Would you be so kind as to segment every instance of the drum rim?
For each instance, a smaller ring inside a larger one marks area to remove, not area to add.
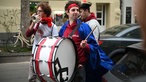
[[[68,81],[71,82],[74,78],[76,73],[78,61],[77,59],[78,51],[77,53],[77,48],[74,41],[70,38],[66,38],[69,39],[70,39],[73,44],[74,48],[75,48],[76,60],[74,71],[74,72],[70,80]]]
[[[62,41],[65,39],[69,39],[72,43],[75,50],[75,55],[76,53],[75,59],[76,57],[75,62],[76,60],[75,64],[74,71],[71,77],[68,82],[71,82],[75,76],[76,71],[77,67],[77,61],[78,63],[77,58],[77,50],[76,46],[74,42],[71,38],[62,38],[60,39],[64,39],[60,41],[57,45],[58,47]],[[56,76],[55,75],[54,70],[53,72],[54,78],[55,78],[57,82],[59,82]],[[57,54],[53,55],[56,56],[56,55]],[[53,67],[55,68],[54,65]],[[57,49],[58,51],[58,48]],[[56,52],[55,51],[55,53],[56,53]]]
[[[70,39],[73,44],[74,48],[75,48],[76,60],[74,71],[74,72],[70,80],[68,81],[71,82],[72,81],[75,76],[75,75],[77,68],[77,62],[78,64],[77,56],[78,52],[77,54],[77,48],[74,41],[70,38],[66,38],[69,39]]]

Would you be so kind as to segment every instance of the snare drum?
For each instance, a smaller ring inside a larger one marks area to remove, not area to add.
[[[48,82],[46,81],[53,82],[71,82],[74,76],[76,65],[77,61],[76,63],[77,55],[76,57],[77,52],[75,46],[75,45],[71,39],[58,37],[57,38],[53,37],[48,37],[41,39],[41,40],[35,48],[33,59],[32,61],[34,70],[37,75],[39,80],[42,82]]]

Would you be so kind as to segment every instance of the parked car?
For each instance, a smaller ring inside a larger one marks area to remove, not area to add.
[[[142,45],[142,43],[139,43],[131,45],[127,47],[126,47],[125,51],[125,55],[124,53],[123,56],[116,64],[113,68],[112,70],[111,70],[103,76],[104,80],[104,82],[146,82],[146,53],[143,48]]]
[[[99,44],[103,50],[104,50],[107,55],[108,55],[114,50],[119,49],[116,51],[123,51],[124,48],[129,45],[140,42],[142,41],[141,36],[141,34],[140,29],[138,24],[124,24],[122,25],[117,25],[107,29],[100,34]]]

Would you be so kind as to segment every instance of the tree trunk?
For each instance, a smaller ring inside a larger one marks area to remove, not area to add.
[[[22,32],[23,32],[24,35],[26,31],[30,24],[30,15],[29,14],[30,10],[29,12],[30,4],[29,6],[30,0],[21,0],[21,24],[20,22]]]

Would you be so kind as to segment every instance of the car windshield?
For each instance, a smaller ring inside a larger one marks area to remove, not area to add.
[[[130,26],[126,25],[116,25],[118,26],[114,26],[112,27],[107,29],[100,34],[103,35],[113,35],[113,36],[120,32],[121,31],[122,31],[128,28]]]

